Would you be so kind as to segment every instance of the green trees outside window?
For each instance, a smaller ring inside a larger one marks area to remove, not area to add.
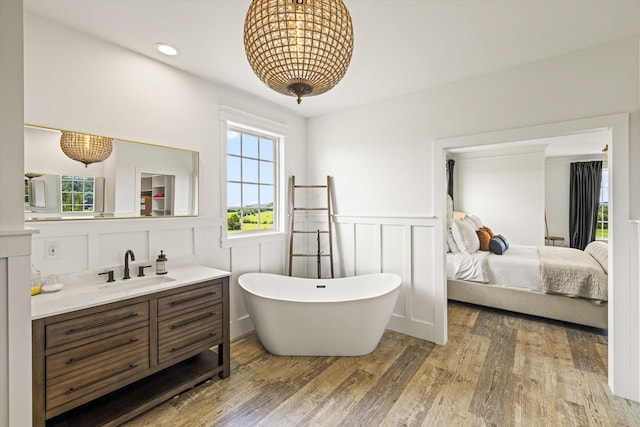
[[[67,176],[63,175],[61,178],[61,202],[62,212],[94,212],[95,177],[75,176]]]

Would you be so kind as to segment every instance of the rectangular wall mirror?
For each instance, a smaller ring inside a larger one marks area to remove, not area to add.
[[[199,153],[195,151],[117,139],[113,139],[111,155],[105,161],[85,165],[66,156],[60,146],[61,130],[33,125],[25,125],[25,221],[31,221],[94,218],[169,217],[198,215]]]

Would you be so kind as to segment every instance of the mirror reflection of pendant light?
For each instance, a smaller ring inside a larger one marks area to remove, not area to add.
[[[63,131],[60,140],[60,145],[63,152],[70,158],[85,164],[85,167],[92,163],[101,162],[107,159],[110,155],[112,151],[112,138],[68,131]]]
[[[299,105],[303,96],[319,95],[333,88],[343,78],[351,59],[353,48],[353,31],[351,17],[342,0],[253,0],[247,13],[244,26],[244,45],[247,58],[255,74],[270,88],[282,94],[296,96]]]

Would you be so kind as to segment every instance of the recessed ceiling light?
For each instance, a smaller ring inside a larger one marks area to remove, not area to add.
[[[160,52],[166,55],[171,56],[175,56],[178,54],[178,50],[174,47],[170,45],[163,43],[155,43],[155,48]]]

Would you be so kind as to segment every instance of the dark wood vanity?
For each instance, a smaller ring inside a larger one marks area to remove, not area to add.
[[[33,426],[82,426],[117,425],[182,392],[217,375],[222,379],[230,375],[229,326],[229,276],[215,279],[34,320],[32,324],[33,336]]]

